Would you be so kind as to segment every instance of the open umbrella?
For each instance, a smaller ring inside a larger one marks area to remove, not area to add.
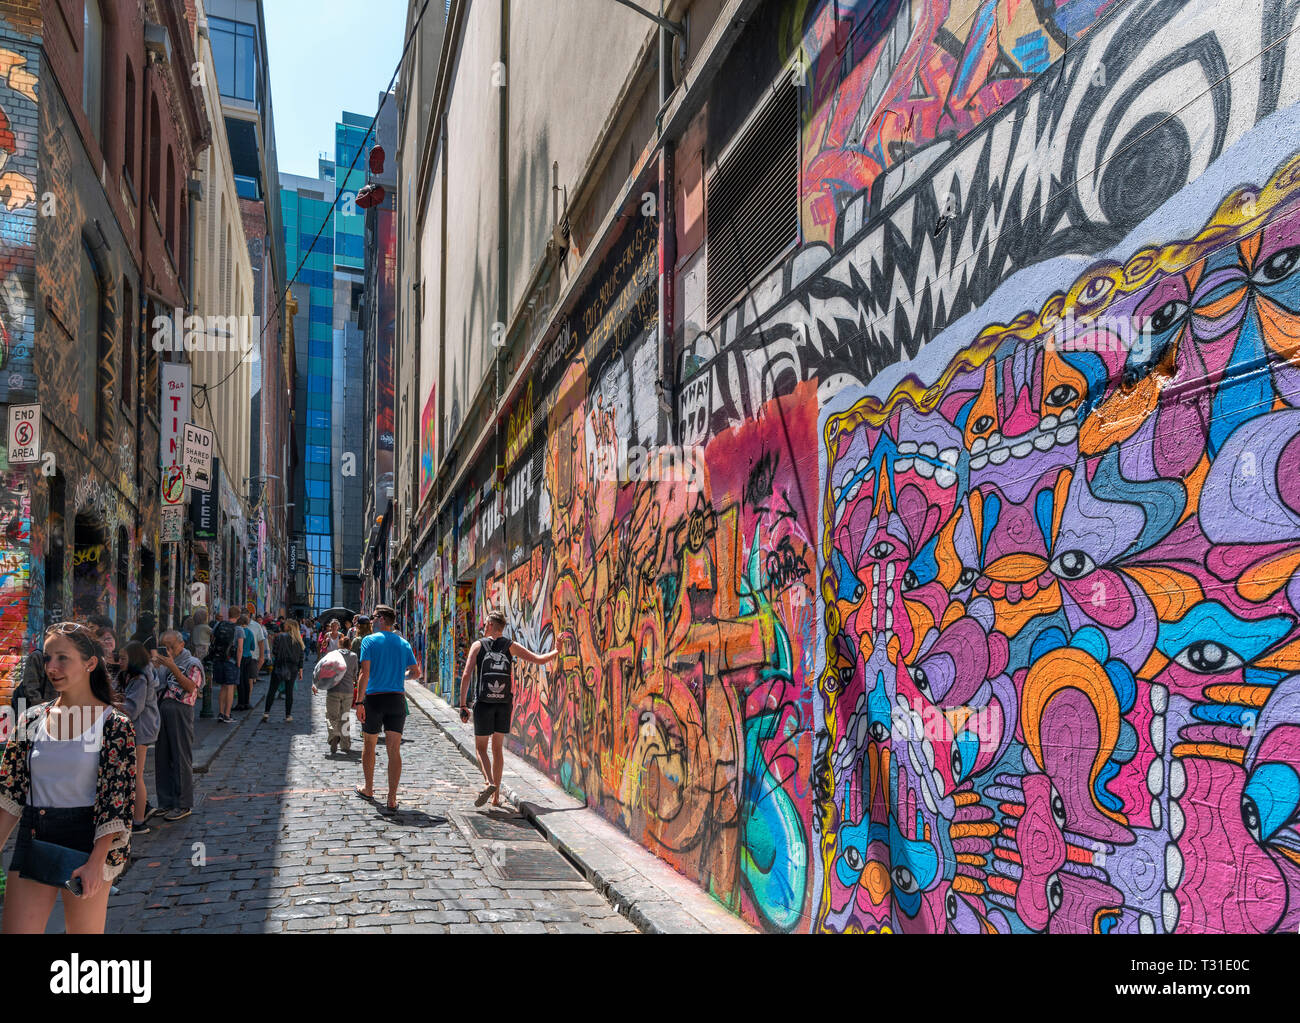
[[[323,624],[328,624],[329,620],[337,618],[342,625],[356,616],[356,612],[342,607],[335,607],[320,613],[316,617],[319,622]]]

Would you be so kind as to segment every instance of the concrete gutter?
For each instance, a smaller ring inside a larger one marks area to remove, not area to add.
[[[752,927],[722,907],[715,899],[570,795],[547,776],[507,750],[502,780],[503,795],[547,837],[624,916],[646,933],[663,934],[699,933],[756,934]],[[466,758],[477,765],[472,726],[463,724],[454,708],[419,683],[407,682],[407,698],[452,740]]]

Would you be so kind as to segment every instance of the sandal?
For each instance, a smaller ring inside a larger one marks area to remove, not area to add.
[[[475,801],[475,807],[481,807],[496,793],[496,785],[489,784],[486,788],[481,791]]]
[[[369,802],[374,802],[375,798],[373,794],[367,794],[362,788],[358,787],[353,789],[357,796]]]

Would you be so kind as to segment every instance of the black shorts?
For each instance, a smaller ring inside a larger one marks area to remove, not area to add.
[[[25,805],[18,825],[13,856],[9,869],[11,873],[21,875],[25,873],[24,865],[32,854],[32,839],[38,840],[84,852],[89,856],[94,847],[94,807],[40,809]]]
[[[256,658],[247,657],[242,660],[241,667],[241,681],[251,681],[255,679],[258,673],[257,668],[257,662]]]
[[[219,686],[236,686],[240,680],[240,674],[239,665],[230,660],[216,660],[213,665],[214,685]]]
[[[480,701],[473,706],[474,733],[477,738],[497,734],[509,734],[511,728],[512,710],[512,701],[497,703],[487,703]]]
[[[365,718],[363,725],[364,734],[378,735],[381,731],[401,735],[407,715],[407,707],[404,694],[399,692],[368,695],[364,698]]]

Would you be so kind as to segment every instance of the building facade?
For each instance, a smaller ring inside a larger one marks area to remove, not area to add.
[[[435,685],[454,700],[460,665],[489,605],[504,606],[520,643],[561,650],[555,668],[519,671],[511,747],[747,920],[767,930],[837,932],[1289,932],[1298,924],[1297,549],[1300,521],[1286,481],[1296,422],[1296,151],[1300,66],[1286,45],[1297,13],[1266,0],[1223,12],[1208,0],[1117,5],[723,0],[665,4],[674,33],[599,0],[549,7],[451,2],[440,72],[414,177],[419,261],[403,263],[400,298],[419,293],[421,491],[403,577]],[[576,37],[584,41],[581,73],[553,58]]]
[[[160,439],[169,427],[160,388],[166,365],[189,367],[187,353],[157,351],[149,327],[157,316],[191,309],[189,175],[210,141],[210,129],[189,73],[194,61],[184,4],[48,0],[43,3],[9,3],[0,9],[0,39],[5,79],[0,136],[7,198],[1,212],[5,303],[5,410],[39,403],[39,458],[7,465],[6,571],[1,698],[17,684],[25,653],[37,645],[47,624],[68,618],[104,615],[126,634],[147,611],[164,624],[184,613],[190,567],[185,544],[159,542]]]

